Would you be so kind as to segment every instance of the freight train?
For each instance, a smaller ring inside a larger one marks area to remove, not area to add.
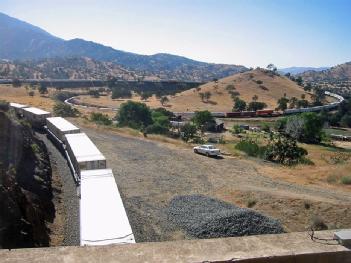
[[[97,245],[116,244],[135,243],[135,239],[113,174],[112,170],[107,168],[106,159],[85,133],[82,133],[80,129],[65,119],[60,117],[51,117],[51,113],[43,110],[16,103],[10,103],[10,109],[14,110],[17,115],[30,123],[35,128],[45,130],[48,136],[65,156],[70,167],[79,190],[80,204],[80,245]]]
[[[307,112],[318,112],[324,110],[332,110],[337,108],[339,104],[345,100],[342,96],[326,91],[325,90],[325,95],[335,98],[337,101],[326,105],[310,107],[293,109],[287,109],[283,111],[277,111],[270,109],[266,109],[254,111],[247,111],[225,112],[211,112],[212,116],[218,118],[242,118],[265,117],[276,117],[280,116],[300,113]],[[174,112],[174,115],[179,118],[183,118],[188,119],[193,118],[196,112]]]

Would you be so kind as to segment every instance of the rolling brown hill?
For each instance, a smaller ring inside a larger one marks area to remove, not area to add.
[[[268,107],[274,109],[277,105],[277,100],[286,94],[288,98],[294,97],[299,98],[305,93],[308,100],[310,96],[304,92],[303,88],[299,86],[294,82],[284,76],[276,75],[269,71],[261,69],[257,69],[243,73],[237,74],[221,79],[216,82],[211,82],[201,85],[197,90],[196,88],[185,91],[174,96],[170,97],[169,108],[173,111],[189,111],[204,110],[206,109],[212,111],[231,111],[233,106],[233,101],[227,89],[228,85],[234,85],[235,90],[240,93],[239,97],[247,102],[252,101],[252,97],[257,94],[258,100],[266,103]],[[212,95],[209,102],[202,102],[199,94],[207,91],[211,92]]]
[[[20,61],[5,61],[7,60],[0,61],[0,78],[7,79],[19,78],[22,79],[101,79],[103,80],[110,76],[116,77],[120,79],[131,80],[137,79],[136,74],[132,71],[127,70],[111,62],[103,62],[85,57],[79,58],[52,58],[36,60]]]
[[[300,76],[306,81],[350,81],[351,79],[351,62],[346,62],[348,63],[341,64],[331,68],[327,70],[319,71],[308,71],[303,73],[298,76]]]

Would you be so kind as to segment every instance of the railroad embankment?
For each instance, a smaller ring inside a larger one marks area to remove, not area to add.
[[[50,163],[45,145],[34,134],[30,127],[24,123],[17,120],[15,116],[5,110],[0,110],[0,211],[6,211],[6,213],[0,213],[0,248],[8,248],[31,247],[48,246],[50,242],[48,223],[53,222],[55,215],[55,208],[52,200],[53,196],[51,182],[51,168]]]

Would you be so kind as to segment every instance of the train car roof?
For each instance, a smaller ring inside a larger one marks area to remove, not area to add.
[[[28,107],[30,108],[24,108],[24,111],[30,112],[36,115],[46,115],[51,113],[46,111],[45,111],[38,108],[32,107]]]
[[[121,197],[111,169],[100,169],[98,170],[93,170],[81,171],[81,185],[80,214],[80,239],[81,245],[103,245],[112,244],[135,243],[134,237]]]
[[[11,107],[18,108],[25,108],[29,106],[17,103],[12,103],[11,101],[10,105]]]
[[[77,133],[75,134],[66,134],[65,136],[70,147],[72,151],[78,162],[90,161],[101,160],[106,160],[102,153],[99,150],[95,145],[85,133]]]
[[[79,128],[72,124],[72,123],[61,117],[49,117],[51,118],[47,118],[47,121],[54,125],[56,127],[61,131],[65,132],[66,131],[79,130]]]

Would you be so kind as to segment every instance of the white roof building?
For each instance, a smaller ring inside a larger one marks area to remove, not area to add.
[[[81,172],[81,180],[80,219],[80,241],[81,245],[101,245],[116,244],[135,243],[134,236],[116,183],[111,169],[100,169],[98,170],[87,170]]]

